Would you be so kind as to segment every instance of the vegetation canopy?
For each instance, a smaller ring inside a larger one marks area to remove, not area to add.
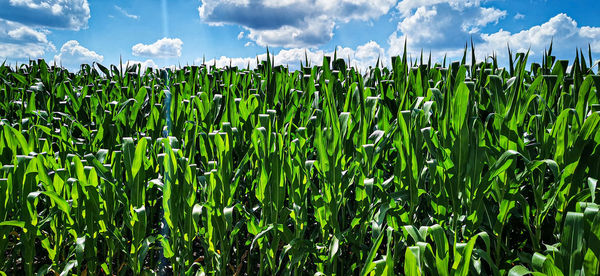
[[[141,274],[212,275],[359,275],[595,275],[600,273],[600,217],[597,181],[600,175],[600,77],[589,52],[578,50],[572,63],[554,58],[551,45],[539,64],[528,62],[528,53],[508,53],[508,68],[499,68],[495,55],[477,62],[473,47],[457,62],[434,63],[421,57],[413,62],[405,55],[392,58],[389,68],[378,64],[361,73],[336,56],[323,58],[322,66],[311,66],[307,59],[296,72],[275,64],[270,55],[253,70],[234,67],[187,66],[168,71],[120,65],[83,64],[77,74],[39,60],[15,67],[0,65],[0,270],[0,274],[137,275]]]

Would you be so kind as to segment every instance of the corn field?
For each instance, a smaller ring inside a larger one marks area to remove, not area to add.
[[[600,167],[600,76],[589,51],[577,50],[573,61],[555,59],[551,46],[539,63],[528,61],[529,53],[508,53],[508,66],[500,68],[496,56],[477,61],[472,45],[460,61],[435,63],[422,57],[412,60],[405,55],[391,58],[388,68],[377,63],[364,73],[348,65],[348,60],[325,56],[321,65],[311,65],[308,59],[295,71],[275,63],[269,54],[255,69],[206,65],[142,71],[139,65],[82,65],[77,74],[36,59],[19,66],[0,66],[0,275],[206,275],[596,275],[600,273],[600,201],[596,196]]]

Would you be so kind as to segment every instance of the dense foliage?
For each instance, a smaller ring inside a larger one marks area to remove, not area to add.
[[[434,64],[421,58],[412,63],[405,56],[392,58],[389,68],[375,67],[361,73],[341,59],[325,57],[321,66],[310,66],[307,60],[297,72],[274,64],[269,56],[255,70],[206,66],[188,66],[169,72],[130,66],[83,65],[76,74],[38,60],[21,66],[0,66],[0,269],[8,274],[129,274],[154,273],[239,275],[243,274],[434,275],[524,275],[530,272],[558,275],[593,275],[599,273],[600,245],[600,214],[596,195],[600,164],[600,75],[580,50],[572,62],[554,59],[550,49],[540,64],[527,62],[527,53],[510,54],[508,68],[498,68],[495,56],[479,62],[466,50],[461,62]]]

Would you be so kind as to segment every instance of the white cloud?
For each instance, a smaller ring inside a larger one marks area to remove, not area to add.
[[[38,58],[43,56],[47,52],[56,50],[55,46],[46,38],[47,31],[29,27],[18,23],[2,19],[0,19],[0,58],[22,59],[25,58]]]
[[[432,0],[428,1],[414,0],[404,0],[399,2],[396,7],[400,15],[400,20],[397,26],[397,30],[389,36],[388,41],[390,45],[388,52],[389,56],[401,55],[404,50],[404,42],[407,41],[407,54],[414,58],[420,57],[422,49],[426,57],[431,50],[433,60],[442,60],[445,55],[451,58],[462,57],[465,43],[473,39],[476,46],[484,42],[480,35],[481,29],[496,24],[507,15],[507,12],[493,7],[485,7],[481,5],[486,1],[474,0],[470,1],[456,0]]]
[[[152,59],[148,59],[145,61],[141,61],[129,60],[128,63],[130,65],[136,64],[140,64],[141,68],[142,73],[143,72],[148,68],[158,69],[159,67]]]
[[[374,41],[369,42],[359,46],[355,49],[340,47],[336,49],[337,58],[350,59],[351,65],[357,67],[362,70],[366,69],[370,66],[375,66],[378,57],[382,63],[386,62],[385,50]],[[300,62],[305,63],[306,57],[312,65],[321,65],[324,55],[333,57],[334,51],[326,52],[322,50],[313,50],[304,48],[281,49],[277,54],[270,55],[274,60],[275,64],[282,65],[289,65],[291,69],[299,69]],[[266,60],[266,53],[253,57],[236,57],[234,58],[222,56],[217,59],[211,59],[204,62],[208,65],[216,64],[219,67],[229,66],[230,65],[245,68],[249,65],[252,68],[256,68],[257,57],[259,61]],[[202,63],[202,58],[195,59],[195,63]]]
[[[525,18],[525,15],[517,12],[514,16],[514,19],[518,20],[521,19]]]
[[[59,29],[78,30],[87,28],[90,15],[89,5],[87,0],[0,0],[0,58],[17,59],[38,58],[42,57],[49,52],[55,52],[56,48],[53,43],[48,40],[47,35],[51,32],[47,29]]]
[[[78,30],[83,28],[87,28],[88,21],[90,17],[90,12],[89,5],[87,0],[0,0],[0,17],[12,21],[21,23],[29,26],[33,26],[65,29]]]
[[[600,27],[596,27],[582,26],[580,30],[580,35],[586,38],[588,38],[597,39],[599,36],[600,38]]]
[[[7,33],[9,37],[16,40],[20,40],[33,41],[43,43],[47,43],[48,41],[45,34],[42,32],[34,30],[33,29],[26,26],[22,26],[18,28],[11,30]]]
[[[375,19],[387,13],[391,7],[395,4],[396,0],[287,0],[283,1],[269,0],[229,0],[225,1],[213,0],[202,0],[202,4],[199,8],[199,15],[203,21],[212,25],[234,24],[242,26],[249,32],[248,37],[261,46],[306,47],[312,47],[323,44],[331,40],[334,27],[338,22],[348,22],[352,20],[368,20]]]
[[[270,30],[257,30],[251,29],[248,37],[256,42],[256,44],[263,46],[305,47],[303,46],[312,47],[329,41],[333,36],[333,29],[335,25],[335,22],[326,16],[321,16],[310,24],[308,24],[304,27],[297,27],[285,25],[279,28]]]
[[[117,5],[114,5],[115,9],[125,16],[129,18],[137,20],[140,17],[137,15],[131,14],[126,11],[121,7]]]
[[[132,51],[133,55],[138,56],[154,57],[158,58],[171,57],[177,57],[181,56],[181,52],[183,43],[179,38],[166,38],[166,37],[159,40],[152,44],[147,45],[140,43],[137,44],[132,47]]]
[[[243,31],[241,32],[237,35],[237,39],[240,40],[244,37],[244,32]]]
[[[9,58],[14,59],[29,58],[33,59],[40,58],[45,54],[48,49],[44,46],[39,44],[31,43],[20,44],[14,43],[0,43],[0,58],[3,59]]]
[[[470,33],[478,32],[480,30],[477,28],[485,26],[491,23],[497,24],[499,20],[505,17],[508,12],[500,10],[493,8],[489,8],[481,7],[478,12],[479,12],[475,19],[476,19],[473,23],[467,22],[463,22],[463,26],[466,26]]]
[[[524,52],[530,49],[530,54],[538,54],[543,53],[544,49],[549,47],[550,41],[553,41],[553,54],[563,55],[563,58],[570,58],[576,47],[587,47],[588,43],[591,44],[592,50],[596,53],[600,51],[600,27],[593,27],[587,26],[579,27],[575,20],[563,13],[553,17],[547,22],[516,33],[511,33],[502,29],[495,33],[487,34],[481,34],[481,37],[484,42],[480,47],[482,51],[486,51],[490,54],[496,52],[502,55],[506,52],[506,44],[508,43],[513,50]]]
[[[440,4],[447,4],[451,9],[460,11],[469,8],[476,7],[480,6],[480,0],[401,0],[396,7],[400,13],[402,17],[407,17],[411,15],[413,10],[424,7],[436,6]]]
[[[312,51],[308,49],[298,48],[293,48],[295,49],[282,50],[277,54],[274,55],[273,58],[276,64],[289,65],[293,67],[299,67],[301,60],[304,64],[305,59],[305,55],[308,56],[308,60],[313,64],[321,64],[322,58],[326,54],[323,50],[318,50]],[[261,56],[263,57],[258,56],[260,60],[266,59],[265,55]]]
[[[600,52],[600,27],[584,26],[579,27],[576,21],[567,15],[562,13],[550,18],[547,22],[514,33],[501,29],[495,32],[484,33],[479,31],[466,35],[465,31],[457,32],[447,35],[444,25],[452,22],[461,23],[455,16],[439,16],[440,10],[434,6],[427,7],[420,7],[411,15],[399,23],[398,31],[391,35],[388,40],[390,47],[387,52],[387,56],[402,55],[405,39],[407,40],[407,54],[414,59],[420,56],[421,49],[425,51],[424,55],[427,56],[429,51],[432,50],[432,60],[441,61],[445,54],[450,60],[457,60],[462,58],[465,44],[472,37],[475,43],[477,60],[481,60],[495,53],[501,63],[506,60],[507,52],[507,44],[513,52],[525,52],[530,49],[530,59],[541,63],[541,55],[553,40],[553,54],[562,59],[571,59],[576,47],[585,48],[589,45],[594,53]],[[423,24],[432,28],[421,28],[419,33],[412,28]],[[481,22],[493,22],[488,19]]]
[[[244,46],[245,47],[253,46],[255,44],[249,41],[245,43]]]
[[[373,41],[369,41],[369,42],[363,45],[361,45],[357,47],[355,55],[357,59],[362,60],[376,59],[380,57],[384,57],[385,53],[384,49],[380,47],[377,43]]]
[[[530,60],[540,61],[540,54],[550,45],[550,41],[554,41],[552,53],[562,59],[571,59],[576,47],[586,47],[590,44],[593,52],[600,52],[600,27],[588,26],[579,27],[574,19],[562,13],[550,18],[547,22],[514,33],[498,28],[496,32],[488,30],[507,16],[507,12],[493,7],[483,6],[491,1],[433,0],[402,0],[396,7],[400,17],[397,29],[388,39],[390,46],[387,52],[388,56],[401,55],[404,49],[404,42],[407,41],[407,54],[415,58],[420,57],[421,49],[426,57],[431,50],[433,60],[441,61],[445,54],[451,60],[462,58],[465,44],[472,39],[475,45],[477,59],[481,60],[493,54],[497,55],[501,61],[507,57],[507,43],[513,52],[524,52],[530,49]],[[526,16],[517,12],[513,19],[521,19]]]
[[[256,66],[256,58],[231,58],[224,56],[219,57],[221,58],[208,60],[204,64],[211,65],[215,64],[219,67],[223,67],[228,66],[231,64],[233,66],[237,66],[240,68],[246,68],[249,64],[251,68],[255,68]],[[198,59],[194,62],[198,63],[202,63],[202,59]]]
[[[426,2],[413,0],[405,0],[396,5],[402,16],[396,31],[389,38],[392,52],[398,52],[402,50],[403,44],[399,45],[391,42],[402,41],[408,37],[408,44],[409,48],[423,48],[435,50],[443,50],[448,47],[455,47],[458,45],[462,45],[472,37],[478,42],[476,34],[483,28],[491,24],[496,24],[502,18],[506,17],[506,11],[499,10],[491,7],[481,7],[479,1],[460,1],[448,0],[444,1],[440,0]]]
[[[74,40],[70,40],[65,43],[61,48],[59,54],[54,56],[54,60],[59,64],[69,67],[77,66],[84,63],[89,64],[93,62],[102,62],[104,58],[103,56],[80,45],[78,41]]]

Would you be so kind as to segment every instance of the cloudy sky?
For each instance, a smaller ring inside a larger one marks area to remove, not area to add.
[[[320,64],[322,56],[337,50],[339,56],[350,59],[353,66],[364,67],[374,64],[379,56],[386,64],[391,56],[400,55],[406,38],[410,54],[415,57],[423,50],[427,55],[430,51],[435,59],[441,59],[445,55],[454,60],[461,58],[464,44],[472,38],[480,58],[496,53],[501,59],[506,57],[506,44],[516,51],[531,49],[534,60],[541,61],[540,55],[553,39],[555,53],[559,58],[571,59],[574,55],[576,47],[591,48],[596,60],[600,55],[600,22],[598,18],[599,0],[526,0],[520,1],[498,0],[281,0],[208,0],[194,1],[172,0],[0,0],[0,59],[13,63],[41,57],[70,68],[77,68],[80,63],[100,62],[104,64],[118,63],[121,56],[124,61],[137,62],[153,67],[183,64],[199,64],[204,60],[222,65],[232,64],[243,66],[255,64],[257,56],[262,57],[268,45],[277,63],[297,66],[306,53],[313,63]]]

